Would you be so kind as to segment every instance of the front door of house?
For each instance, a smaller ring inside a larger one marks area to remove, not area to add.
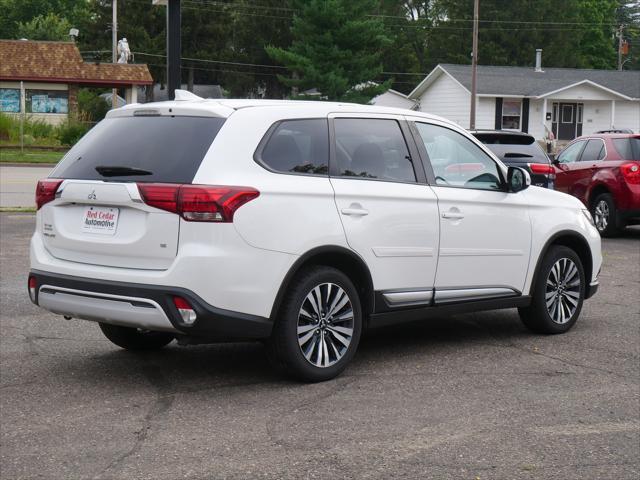
[[[572,140],[582,135],[584,103],[577,103],[555,102],[552,105],[552,131],[556,139],[561,140]]]

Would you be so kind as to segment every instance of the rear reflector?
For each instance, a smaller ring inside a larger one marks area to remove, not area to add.
[[[36,206],[38,210],[47,203],[55,199],[55,195],[60,185],[64,181],[61,179],[44,179],[37,182],[35,196]]]
[[[241,206],[259,196],[259,192],[255,189],[250,187],[222,186],[197,185],[185,184],[165,184],[137,183],[138,187],[145,204],[167,211],[178,214],[187,221],[202,222],[232,222],[235,211]]]
[[[543,174],[547,175],[556,173],[552,165],[546,164],[531,163],[530,162],[529,167],[532,173],[539,174]]]
[[[31,275],[28,279],[28,290],[31,301],[34,303],[36,302],[36,296],[37,282],[36,277],[32,276]]]
[[[184,323],[190,325],[194,323],[197,317],[197,315],[192,306],[184,298],[177,296],[173,296],[173,302],[177,309]]]
[[[620,166],[621,172],[627,183],[632,184],[640,184],[640,163],[627,163]]]

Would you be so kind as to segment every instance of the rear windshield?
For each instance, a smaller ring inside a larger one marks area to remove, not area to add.
[[[640,160],[640,138],[634,137],[628,138],[617,138],[612,140],[615,147],[621,157],[626,160]]]
[[[521,135],[477,134],[476,137],[482,142],[497,156],[506,163],[549,163],[549,159],[542,149],[537,143],[533,137]]]
[[[206,153],[223,124],[225,119],[212,117],[174,116],[143,116],[105,119],[88,132],[64,157],[51,176],[59,178],[90,180],[177,183],[191,183]]]

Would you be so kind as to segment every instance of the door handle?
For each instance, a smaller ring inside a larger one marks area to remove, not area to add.
[[[464,217],[465,216],[461,213],[457,212],[445,212],[443,213],[442,214],[442,218],[449,219],[463,219]]]
[[[365,216],[369,214],[368,210],[360,208],[344,208],[340,210],[343,215],[352,216]]]

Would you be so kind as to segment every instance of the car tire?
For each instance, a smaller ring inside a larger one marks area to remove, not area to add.
[[[527,307],[522,307],[518,310],[521,319],[527,328],[536,333],[549,334],[565,333],[574,325],[580,314],[586,290],[585,277],[583,266],[579,256],[570,248],[556,245],[551,247],[546,254],[538,270],[533,288],[532,303]]]
[[[620,231],[618,221],[617,209],[612,195],[608,193],[603,193],[596,197],[592,204],[591,212],[595,225],[602,237],[609,237],[617,235]]]
[[[167,345],[175,339],[174,335],[166,332],[144,331],[134,328],[127,327],[103,323],[99,323],[100,328],[106,338],[116,345],[124,349],[136,351],[147,350],[154,350],[159,349]]]
[[[271,337],[266,343],[268,356],[275,367],[287,375],[298,380],[309,382],[319,382],[329,380],[342,373],[354,356],[358,346],[362,329],[362,310],[358,293],[349,277],[339,270],[325,266],[314,266],[298,274],[292,281],[284,297]]]

